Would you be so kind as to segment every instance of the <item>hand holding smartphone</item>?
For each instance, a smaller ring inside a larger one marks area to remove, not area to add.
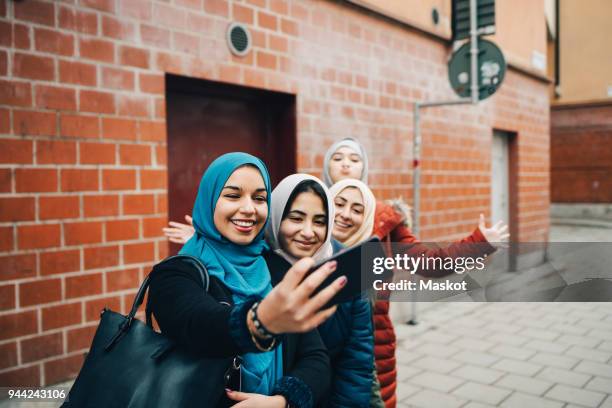
[[[374,236],[367,241],[352,247],[346,248],[335,254],[331,257],[321,261],[316,264],[310,269],[309,273],[311,273],[327,262],[336,260],[337,264],[336,270],[324,280],[322,284],[316,289],[313,295],[319,292],[341,276],[346,276],[347,282],[343,289],[332,298],[325,307],[345,302],[353,299],[364,292],[364,288],[362,282],[362,268],[371,268],[371,260],[375,257],[385,257],[384,251],[378,237]]]

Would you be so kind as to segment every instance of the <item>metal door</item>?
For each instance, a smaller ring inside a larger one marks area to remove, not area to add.
[[[166,79],[166,94],[168,137],[168,212],[170,220],[183,221],[185,214],[191,214],[192,208],[203,172],[214,159],[227,152],[240,151],[252,154],[262,159],[267,165],[274,185],[284,177],[296,171],[295,133],[295,96],[234,85],[168,75]],[[169,253],[175,253],[180,247],[172,244]]]

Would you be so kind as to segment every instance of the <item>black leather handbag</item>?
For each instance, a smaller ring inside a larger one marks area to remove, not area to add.
[[[174,342],[153,329],[150,310],[146,312],[146,324],[135,318],[135,314],[142,303],[149,285],[151,274],[149,274],[140,287],[129,314],[125,316],[105,308],[102,312],[101,319],[85,361],[62,407],[131,407],[135,408],[208,407],[224,407],[232,405],[225,395],[224,388],[239,389],[241,357],[215,358],[203,358],[178,347]],[[199,271],[205,292],[209,289],[210,279],[205,267],[197,258],[183,255],[166,258],[162,263],[177,258],[182,262],[188,262]]]

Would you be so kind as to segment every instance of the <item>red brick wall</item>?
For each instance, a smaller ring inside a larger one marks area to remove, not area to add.
[[[220,0],[134,1],[92,0],[57,2],[0,0],[0,297],[0,385],[52,384],[77,373],[103,305],[125,311],[138,284],[153,263],[168,251],[160,230],[167,217],[164,72],[296,93],[298,104],[298,163],[300,170],[320,174],[324,151],[331,142],[343,136],[355,136],[364,142],[371,156],[371,182],[379,199],[411,194],[412,105],[416,101],[455,98],[447,84],[446,65],[449,50],[446,44],[349,6],[323,1],[250,0],[232,3]],[[478,106],[435,108],[423,113],[423,239],[453,239],[475,229],[479,212],[489,213],[490,145],[493,128],[517,133],[518,240],[542,240],[548,229],[549,177],[548,96],[546,83],[510,69],[501,92]],[[254,51],[244,59],[231,56],[224,42],[225,28],[232,19],[252,27]]]
[[[592,106],[555,107],[551,108],[551,201],[562,203],[612,203],[612,104]]]

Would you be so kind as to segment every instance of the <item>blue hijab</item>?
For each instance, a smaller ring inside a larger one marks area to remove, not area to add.
[[[258,169],[264,181],[267,194],[267,204],[270,209],[271,191],[271,182],[266,166],[260,159],[245,153],[235,152],[223,155],[212,162],[202,177],[193,211],[193,223],[196,233],[181,249],[180,254],[188,254],[199,258],[205,265],[210,275],[218,278],[230,289],[235,304],[240,304],[251,296],[264,297],[271,289],[271,281],[270,274],[262,254],[267,248],[264,238],[265,225],[251,243],[247,245],[236,244],[223,237],[214,224],[214,211],[223,187],[234,171],[243,166],[250,165]],[[248,353],[243,356],[243,391],[269,395],[276,380],[282,376],[282,357],[281,346],[272,351],[261,353]]]

